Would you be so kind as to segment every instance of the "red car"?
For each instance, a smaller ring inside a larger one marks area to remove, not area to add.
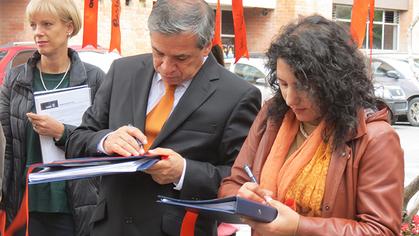
[[[6,72],[17,65],[25,63],[28,59],[34,52],[36,49],[35,45],[16,43],[0,46],[0,84],[2,84],[4,76],[5,76]]]
[[[32,43],[9,43],[11,44],[1,45],[0,48],[0,86],[2,83],[5,75],[7,71],[16,66],[27,62],[28,58],[36,51],[36,46]],[[106,73],[109,67],[113,60],[118,58],[121,56],[116,53],[108,53],[106,48],[99,47],[97,49],[90,46],[83,48],[80,46],[70,46],[78,52],[80,57],[82,61],[95,65],[102,69]]]

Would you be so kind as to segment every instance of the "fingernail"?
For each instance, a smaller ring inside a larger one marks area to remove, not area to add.
[[[264,198],[268,204],[270,202],[273,200],[271,196],[264,196]]]

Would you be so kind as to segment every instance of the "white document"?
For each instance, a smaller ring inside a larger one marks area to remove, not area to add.
[[[52,182],[66,180],[77,179],[97,176],[113,174],[127,173],[146,170],[147,169],[158,161],[158,159],[143,158],[143,159],[119,163],[115,163],[102,165],[92,166],[84,166],[59,170],[52,170],[47,167],[47,168],[38,172],[29,174],[29,184],[34,184]]]
[[[91,104],[90,88],[86,85],[82,86],[72,87],[50,91],[34,92],[34,97],[36,112],[38,114],[45,114],[50,116],[65,124],[79,126],[81,122],[83,114]],[[59,160],[64,160],[65,156],[63,151],[55,145],[53,138],[40,135],[40,142],[43,159],[43,163],[48,163]]]

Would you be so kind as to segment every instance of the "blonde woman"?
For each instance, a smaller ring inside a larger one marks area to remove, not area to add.
[[[77,7],[72,0],[31,0],[26,9],[26,15],[33,33],[33,37],[37,50],[27,63],[12,69],[6,77],[0,96],[0,120],[3,126],[7,142],[6,149],[3,189],[4,197],[1,203],[1,208],[7,211],[7,224],[11,223],[19,209],[24,191],[26,170],[30,164],[42,162],[42,156],[40,148],[39,135],[48,136],[55,140],[56,145],[63,148],[68,136],[75,127],[60,122],[49,116],[35,114],[34,110],[33,93],[37,91],[44,91],[87,84],[92,90],[92,98],[96,92],[104,75],[103,71],[96,67],[82,62],[76,52],[68,48],[68,40],[79,32],[81,25],[81,18]],[[29,230],[31,236],[44,235],[77,235],[87,234],[87,227],[90,216],[90,209],[96,202],[96,192],[93,186],[86,186],[90,183],[83,181],[75,182],[61,182],[37,185],[29,187],[29,209],[30,213]]]

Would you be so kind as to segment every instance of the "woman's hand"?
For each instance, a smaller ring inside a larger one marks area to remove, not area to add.
[[[290,236],[294,235],[297,230],[300,217],[298,213],[282,203],[271,198],[272,194],[269,190],[263,189],[257,184],[248,182],[241,187],[238,192],[238,196],[251,200],[267,204],[277,209],[278,213],[276,219],[269,223],[263,223],[251,220],[247,218],[242,219],[244,223],[249,225],[253,229],[261,235],[268,236]]]
[[[261,235],[268,236],[293,236],[297,230],[299,222],[300,216],[297,212],[293,211],[292,209],[278,201],[274,200],[269,200],[268,204],[273,207],[277,209],[278,214],[275,220],[269,223],[263,223],[250,220],[246,218],[243,219],[243,222],[248,225],[257,232]]]
[[[34,131],[41,135],[52,137],[58,140],[61,138],[64,132],[64,124],[55,119],[47,115],[43,115],[32,113],[27,113],[26,116],[27,115],[29,120],[32,124]]]
[[[271,191],[264,189],[260,188],[260,187],[257,183],[247,182],[246,183],[242,185],[240,189],[238,191],[237,196],[250,200],[251,200],[265,204],[267,204],[267,200],[271,199],[272,193]]]

